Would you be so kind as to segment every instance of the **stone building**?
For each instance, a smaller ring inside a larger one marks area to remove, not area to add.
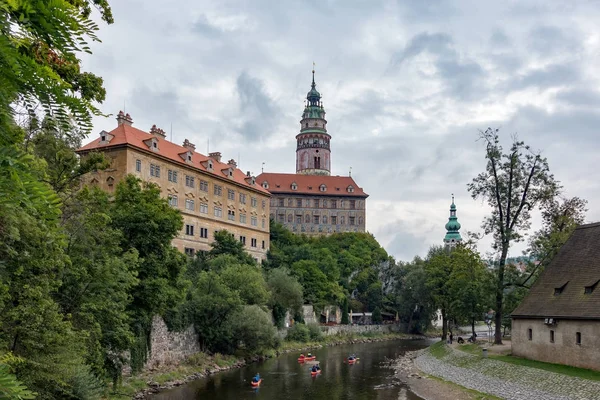
[[[541,274],[524,299],[512,314],[512,355],[547,362],[600,370],[600,223],[579,226],[551,262]]]
[[[129,115],[121,112],[117,116],[118,126],[110,132],[102,131],[97,139],[79,149],[78,154],[83,157],[94,151],[102,151],[110,161],[110,167],[106,170],[93,172],[84,177],[84,183],[97,186],[109,192],[113,192],[117,184],[125,175],[132,174],[143,180],[157,184],[163,196],[169,199],[169,203],[181,211],[184,221],[184,226],[180,234],[173,241],[173,246],[191,256],[197,251],[208,251],[215,232],[224,229],[230,232],[244,244],[247,251],[258,260],[264,259],[269,246],[269,221],[270,193],[259,184],[253,176],[238,169],[235,161],[222,162],[220,152],[209,153],[208,157],[195,151],[195,146],[186,139],[181,146],[167,140],[164,131],[153,126],[148,133],[132,126],[133,122]]]
[[[307,95],[307,100],[300,123],[300,132],[296,137],[296,173],[262,173],[257,178],[257,182],[272,194],[270,217],[283,224],[295,233],[304,233],[310,235],[320,235],[338,232],[366,232],[366,200],[368,196],[357,184],[351,176],[331,176],[331,137],[327,131],[327,123],[320,93],[316,89],[313,70],[311,89]]]

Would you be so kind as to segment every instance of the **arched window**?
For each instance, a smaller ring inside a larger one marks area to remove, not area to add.
[[[289,223],[293,222],[293,216],[292,214],[288,214],[288,215],[287,219]]]

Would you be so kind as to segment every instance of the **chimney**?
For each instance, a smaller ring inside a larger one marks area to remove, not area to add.
[[[131,126],[133,122],[133,121],[130,115],[128,114],[123,113],[122,109],[118,114],[116,119],[118,123],[118,126],[122,125],[126,125]]]
[[[246,176],[249,177],[251,177],[251,172],[249,171],[248,170]]]
[[[209,154],[209,158],[211,158],[218,162],[222,161],[221,160],[221,153],[219,152],[212,152],[210,153]]]
[[[150,135],[151,134],[158,138],[162,139],[166,139],[166,135],[165,131],[160,128],[157,128],[155,124],[151,127],[150,131]]]
[[[237,164],[235,160],[234,159],[230,159],[227,164],[232,167],[235,168],[237,168]]]
[[[187,139],[185,139],[183,143],[183,147],[189,150],[190,151],[194,152],[195,150],[195,145],[192,143]]]

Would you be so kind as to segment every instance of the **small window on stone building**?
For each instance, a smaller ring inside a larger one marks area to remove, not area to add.
[[[136,172],[141,172],[141,160],[137,159],[136,162]]]
[[[589,294],[593,293],[593,292],[600,282],[600,279],[593,284],[585,287],[584,294]]]
[[[577,345],[581,345],[581,332],[576,332],[576,343]]]
[[[284,199],[280,198],[278,202],[279,206],[280,207],[284,207]]]
[[[550,333],[550,342],[553,343],[555,342],[555,334],[554,330],[551,330]]]
[[[291,214],[289,214],[287,218],[289,223],[292,223],[293,221],[293,215]]]
[[[528,340],[531,341],[532,339],[532,329],[528,329]]]
[[[328,219],[326,215],[325,214],[322,218],[322,222],[323,224],[327,224],[328,223]]]
[[[305,217],[305,223],[310,223],[310,215],[307,214]]]

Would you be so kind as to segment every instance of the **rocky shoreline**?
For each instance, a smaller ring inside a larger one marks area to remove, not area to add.
[[[133,398],[138,400],[145,399],[153,394],[186,384],[192,381],[204,378],[217,373],[243,367],[249,364],[262,361],[271,358],[271,356],[256,356],[245,360],[241,360],[230,366],[222,367],[215,365],[211,368],[204,371],[191,374],[181,379],[170,381],[160,384],[152,379],[146,382],[147,387],[136,393]],[[369,338],[364,338],[336,341],[317,345],[307,346],[291,349],[276,351],[275,357],[284,354],[295,352],[302,352],[325,347],[329,347],[347,344],[369,343],[396,340],[424,340],[430,338],[423,335],[411,335],[401,337]],[[160,373],[168,372],[161,369]]]

